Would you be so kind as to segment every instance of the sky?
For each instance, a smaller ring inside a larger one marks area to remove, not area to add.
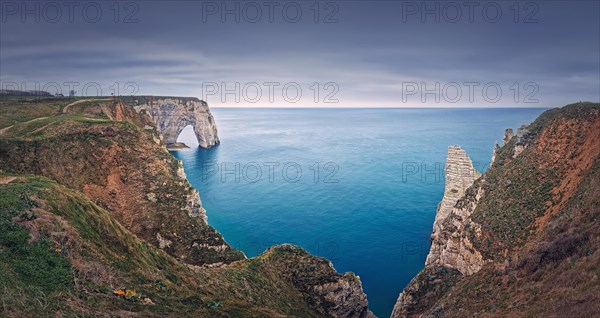
[[[194,96],[207,101],[213,107],[554,107],[580,101],[600,101],[600,1],[594,1],[398,1],[75,1],[4,1],[0,3],[0,89],[44,90],[67,94],[72,87],[79,95],[133,95]]]

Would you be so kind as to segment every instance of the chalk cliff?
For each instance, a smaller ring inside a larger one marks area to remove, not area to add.
[[[152,119],[156,125],[167,146],[174,145],[177,143],[177,139],[182,130],[188,125],[192,126],[200,147],[205,148],[209,148],[219,144],[216,125],[207,103],[196,98],[166,97],[141,96],[134,98],[130,98],[126,100],[138,111],[147,113]]]
[[[431,249],[424,269],[402,290],[391,317],[544,316],[575,317],[594,316],[600,309],[597,295],[600,291],[600,283],[597,273],[600,256],[600,226],[597,221],[600,189],[600,104],[580,103],[545,112],[530,125],[521,126],[514,135],[510,128],[505,133],[504,146],[495,146],[492,165],[484,175],[478,178],[467,173],[465,179],[448,170],[446,191],[435,220]],[[471,167],[465,153],[450,147],[447,166],[460,166],[469,171]],[[453,194],[463,191],[459,198]]]
[[[441,265],[453,268],[464,274],[469,274],[478,270],[481,265],[481,255],[474,251],[471,242],[466,238],[454,235],[454,229],[461,226],[462,219],[470,216],[473,207],[463,208],[455,208],[457,201],[465,195],[467,190],[481,174],[474,168],[470,159],[464,150],[457,146],[449,146],[448,155],[445,168],[446,176],[445,192],[443,198],[438,207],[431,238],[431,247],[426,262],[426,266]]]
[[[464,228],[463,220],[469,217],[475,207],[478,198],[456,208],[457,201],[466,195],[467,191],[481,175],[473,166],[471,160],[463,149],[458,146],[449,146],[445,169],[446,178],[444,195],[438,206],[431,237],[431,245],[423,273],[428,272],[425,276],[432,277],[434,280],[446,273],[457,273],[468,275],[479,270],[483,264],[482,255],[473,249],[473,244],[468,237],[461,235],[459,228]],[[392,313],[392,317],[401,317],[407,314],[414,305],[419,301],[416,295],[425,287],[420,283],[421,277],[416,277],[400,295]],[[470,226],[475,226],[471,222]]]
[[[465,195],[466,191],[481,174],[473,167],[471,160],[468,156],[465,151],[458,146],[449,146],[448,153],[445,169],[446,176],[444,196],[438,207],[431,237],[432,245],[426,261],[427,265],[434,263],[438,263],[455,262],[446,259],[446,244],[448,237],[446,237],[444,222],[453,211],[454,206],[459,199]],[[458,211],[453,212],[458,214]]]

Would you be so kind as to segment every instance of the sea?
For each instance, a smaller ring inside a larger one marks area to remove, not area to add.
[[[191,125],[185,128],[178,139],[193,148],[171,152],[182,161],[190,183],[199,191],[210,224],[221,233],[229,244],[245,253],[249,257],[255,257],[273,245],[288,243],[300,246],[312,254],[330,259],[338,273],[352,271],[360,277],[372,311],[379,317],[389,317],[399,293],[423,267],[430,245],[429,239],[438,204],[444,193],[444,167],[448,146],[457,145],[466,150],[478,171],[483,172],[489,167],[495,142],[501,143],[506,128],[517,128],[534,120],[545,109],[537,108],[445,109],[400,108],[394,109],[368,108],[213,108],[212,112],[217,124],[221,144],[210,149],[198,149]]]

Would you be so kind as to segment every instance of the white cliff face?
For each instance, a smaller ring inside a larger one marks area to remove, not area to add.
[[[463,198],[467,190],[481,174],[474,170],[466,153],[458,147],[452,150],[450,146],[446,167],[446,188],[444,198],[440,204],[434,225],[434,230],[432,236],[432,244],[426,262],[426,266],[442,266],[458,270],[463,275],[471,275],[479,271],[484,264],[483,256],[477,251],[466,233],[471,232],[477,235],[481,233],[480,225],[472,220],[470,218],[484,192],[481,186],[477,186],[471,190],[475,193],[475,197]],[[528,126],[524,125],[518,129],[516,137],[511,129],[506,129],[503,141],[505,146],[515,137],[513,158],[517,156],[527,147],[530,136]],[[492,163],[494,162],[499,148],[496,144]],[[458,199],[463,199],[461,204],[457,205]]]
[[[476,250],[468,235],[464,235],[469,231],[474,231],[476,235],[480,233],[480,225],[469,219],[477,205],[478,200],[483,194],[483,189],[479,187],[476,189],[477,193],[474,201],[467,202],[465,206],[458,207],[454,207],[450,213],[440,224],[437,231],[432,236],[432,244],[426,262],[426,266],[435,267],[443,266],[444,267],[458,270],[463,275],[470,275],[479,271],[484,264],[483,257],[480,252]]]
[[[484,263],[483,257],[473,246],[468,235],[463,235],[468,231],[479,232],[479,225],[469,219],[476,207],[477,202],[483,194],[483,190],[480,186],[472,190],[475,194],[466,199],[467,191],[481,175],[473,166],[472,162],[464,150],[457,146],[449,146],[447,159],[445,168],[446,172],[446,180],[444,196],[438,207],[431,237],[431,247],[426,260],[425,272],[435,272],[435,268],[446,268],[459,271],[462,275],[470,275],[480,270]],[[417,275],[409,284],[399,296],[392,313],[392,317],[407,317],[408,309],[416,303],[415,296],[426,284]],[[456,205],[461,198],[463,200],[460,205]]]
[[[199,142],[199,146],[203,148],[209,148],[219,143],[215,121],[209,110],[207,103],[194,98],[174,98],[148,97],[144,104],[134,105],[135,111],[145,110],[148,115],[153,119],[163,139],[167,146],[175,144],[180,133],[186,126],[191,125]]]
[[[513,137],[514,135],[513,130],[511,128],[507,128],[505,131],[505,134],[503,140],[503,145],[504,145],[508,144]]]
[[[503,138],[503,145],[507,145],[511,140],[514,136],[513,130],[510,128],[505,129],[505,134]],[[501,147],[499,146],[497,142],[496,142],[494,146],[494,149],[490,165],[490,167],[494,165],[495,164],[498,153]]]
[[[433,233],[439,232],[442,221],[447,218],[457,201],[463,196],[467,190],[481,174],[475,170],[470,159],[464,150],[457,146],[449,146],[447,159],[445,167],[446,178],[445,185],[445,190],[443,198],[439,205],[433,227]]]
[[[438,207],[437,213],[433,222],[432,245],[427,258],[426,265],[439,261],[440,248],[439,244],[444,243],[440,241],[440,235],[444,230],[444,222],[452,212],[457,201],[464,196],[467,190],[481,175],[478,171],[473,168],[473,164],[467,153],[458,146],[450,146],[448,149],[448,156],[446,160],[446,186],[444,192],[444,196]],[[465,215],[465,212],[460,213]]]
[[[202,203],[200,199],[199,193],[194,189],[193,189],[191,194],[187,198],[188,204],[185,209],[190,217],[200,218],[205,222],[203,223],[208,223],[208,218],[206,214],[206,210],[202,207]]]
[[[527,146],[529,142],[530,137],[530,133],[528,127],[528,125],[522,125],[517,131],[517,136],[516,134],[514,153],[513,158],[516,158]]]
[[[187,201],[188,203],[185,209],[190,217],[195,217],[200,218],[206,223],[208,223],[208,218],[206,214],[206,210],[202,207],[202,203],[199,194],[196,189],[193,189],[187,197]],[[178,165],[177,174],[178,178],[181,180],[180,184],[188,183],[186,174],[181,160],[177,160]]]
[[[463,237],[462,232],[455,230],[465,226],[464,221],[475,210],[475,206],[455,207],[459,199],[465,196],[466,191],[481,175],[473,166],[471,160],[465,151],[458,146],[449,146],[448,151],[448,157],[446,161],[446,186],[442,200],[439,205],[433,226],[433,232],[431,236],[431,247],[424,266],[438,265],[456,269],[463,274],[469,275],[481,268],[482,261],[481,254],[473,249],[473,245],[467,237]],[[473,221],[468,226],[474,226]]]
[[[473,166],[470,157],[458,146],[449,146],[446,164],[446,183],[444,196],[438,207],[431,237],[432,243],[426,262],[426,266],[444,266],[459,270],[462,274],[469,275],[479,270],[483,263],[481,255],[474,248],[468,237],[463,237],[463,231],[457,231],[465,226],[464,220],[468,218],[475,209],[476,202],[465,207],[455,207],[458,200],[465,196],[466,191],[481,175]],[[477,227],[475,223],[470,221],[469,226]],[[482,196],[479,192],[477,197]]]

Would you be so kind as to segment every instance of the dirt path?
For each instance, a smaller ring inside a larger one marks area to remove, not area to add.
[[[109,101],[112,99],[83,99],[74,102],[67,105],[63,108],[62,113],[65,114],[68,112],[69,107],[85,102],[96,101]]]
[[[24,122],[18,124],[25,124],[41,120],[46,119],[49,117],[40,117]],[[0,136],[4,135],[7,131],[13,127],[15,125],[13,125],[0,129]]]
[[[7,184],[15,180],[16,178],[17,180],[17,177],[7,176],[5,177],[0,177],[0,185]]]
[[[109,101],[112,99],[82,99],[69,104],[65,106],[62,110],[62,114],[66,114],[68,111],[69,107],[80,103],[92,101]],[[24,122],[18,124],[25,124],[41,120],[48,118],[49,117],[40,117]],[[12,125],[7,127],[0,129],[0,136],[4,135],[7,131],[13,127],[15,125]]]

